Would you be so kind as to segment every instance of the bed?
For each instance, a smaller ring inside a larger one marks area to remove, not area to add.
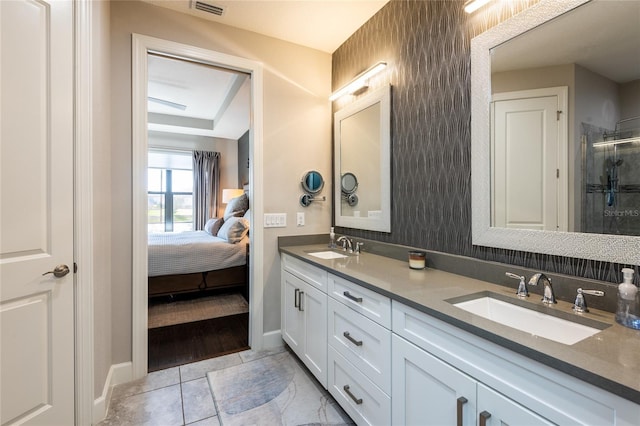
[[[235,203],[240,205],[237,211],[225,211],[226,219],[211,218],[205,226],[205,230],[175,233],[156,233],[148,234],[148,295],[151,297],[234,287],[243,287],[243,294],[248,298],[249,225],[247,207],[242,207],[242,203]],[[242,216],[231,216],[233,214]]]

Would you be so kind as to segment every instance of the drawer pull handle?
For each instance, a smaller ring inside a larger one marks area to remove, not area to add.
[[[343,334],[344,337],[355,345],[358,346],[362,346],[363,342],[362,341],[358,341],[356,340],[352,337],[351,336],[349,332],[345,331]]]
[[[464,397],[459,397],[457,400],[457,426],[462,426],[463,424],[463,406],[469,401]]]
[[[298,307],[299,311],[304,311],[302,304],[302,297],[304,294],[304,292],[300,291],[299,292],[299,298]]]
[[[343,388],[344,390],[351,399],[357,404],[362,404],[363,400],[361,398],[357,398],[351,393],[349,385],[344,385]]]
[[[363,299],[361,297],[357,297],[353,296],[348,292],[350,291],[345,291],[344,290],[343,295],[349,299],[354,301],[361,304]]]
[[[486,411],[482,411],[479,415],[479,426],[486,426],[487,418],[488,420],[491,416],[491,414],[490,413]]]
[[[299,292],[300,290],[296,288],[294,292],[294,307],[297,308],[299,307]]]

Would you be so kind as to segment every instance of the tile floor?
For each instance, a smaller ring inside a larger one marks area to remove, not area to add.
[[[177,426],[184,425],[205,426],[220,425],[216,409],[206,377],[207,372],[224,369],[284,351],[284,347],[275,350],[256,352],[250,350],[232,354],[155,372],[139,380],[119,385],[114,388],[107,416],[98,426],[125,426],[130,425]]]

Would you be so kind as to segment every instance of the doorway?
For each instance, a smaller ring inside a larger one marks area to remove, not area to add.
[[[195,47],[135,34],[132,39],[133,59],[133,97],[132,101],[133,149],[133,181],[139,183],[133,187],[134,196],[133,211],[133,319],[132,324],[133,374],[134,378],[144,377],[148,369],[148,319],[147,315],[148,291],[147,283],[148,269],[148,252],[147,241],[148,211],[147,175],[149,140],[148,129],[149,120],[147,79],[148,75],[148,57],[150,53],[248,74],[250,78],[250,110],[252,127],[249,131],[249,157],[251,158],[248,191],[251,195],[250,223],[252,224],[250,235],[248,291],[249,297],[249,345],[256,350],[262,348],[262,308],[260,302],[262,298],[262,258],[250,255],[263,244],[263,229],[253,218],[262,216],[262,181],[255,177],[262,175],[262,65],[256,62]]]
[[[243,189],[249,186],[248,151],[239,147],[247,144],[250,127],[250,75],[244,72],[149,52],[147,57],[148,137],[147,191],[148,195],[148,294],[148,371],[155,371],[248,349],[248,316],[247,265],[250,222],[246,217],[250,204],[250,194]],[[241,227],[239,235],[229,235],[230,225]]]

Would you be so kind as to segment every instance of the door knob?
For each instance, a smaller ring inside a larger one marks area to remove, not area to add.
[[[70,271],[69,267],[66,265],[62,264],[56,266],[53,271],[49,271],[42,274],[44,276],[49,274],[53,274],[56,278],[60,278],[66,276]]]

